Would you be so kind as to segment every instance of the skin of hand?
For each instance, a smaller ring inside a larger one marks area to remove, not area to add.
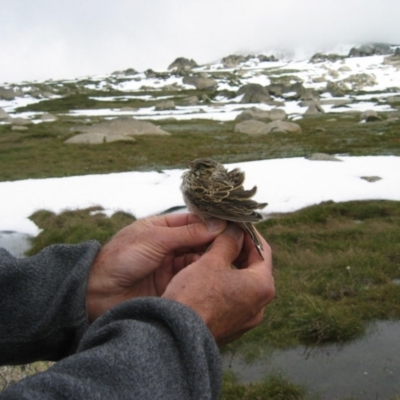
[[[199,314],[208,326],[218,344],[224,344],[239,338],[247,331],[255,327],[262,321],[264,308],[275,296],[274,280],[272,274],[272,254],[269,245],[261,237],[263,248],[262,252],[264,259],[262,261],[250,237],[234,224],[230,223],[225,231],[215,239],[208,251],[197,260],[176,274],[167,287],[163,297],[175,300],[189,306]],[[232,268],[233,263],[237,268]]]
[[[86,292],[86,306],[89,323],[93,321],[109,309],[121,302],[135,297],[148,296],[161,296],[165,291],[172,278],[181,270],[199,258],[209,245],[227,226],[226,221],[215,219],[210,220],[205,223],[198,217],[192,214],[172,214],[139,220],[119,231],[98,253],[89,273],[88,284]]]

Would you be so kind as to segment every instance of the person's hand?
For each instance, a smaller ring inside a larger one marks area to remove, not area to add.
[[[151,217],[137,221],[118,232],[99,252],[90,270],[86,298],[86,304],[89,322],[92,322],[106,311],[121,302],[134,297],[147,296],[161,296],[176,272],[182,269],[199,258],[199,254],[205,251],[210,242],[226,228],[226,222],[218,219],[214,219],[203,223],[200,218],[192,214],[176,214],[157,217]]]
[[[264,306],[272,300],[275,294],[274,281],[272,274],[272,260],[271,249],[264,239],[261,239],[264,248],[263,252],[264,260],[261,259],[248,234],[244,235],[242,230],[235,225],[230,223],[225,231],[215,239],[209,250],[196,261],[176,274],[167,287],[163,296],[187,305],[197,312],[206,323],[218,344],[227,343],[240,337],[247,331],[255,327],[262,321]],[[238,269],[232,268],[232,262]]]

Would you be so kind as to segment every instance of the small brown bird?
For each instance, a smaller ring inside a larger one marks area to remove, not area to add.
[[[256,247],[259,254],[263,258],[261,251],[263,248],[261,242],[255,229],[253,223],[259,222],[262,218],[261,214],[255,211],[255,210],[264,208],[268,203],[258,203],[251,199],[257,191],[256,185],[250,190],[244,190],[243,183],[245,178],[245,174],[237,168],[229,171],[221,164],[209,158],[199,158],[188,162],[190,169],[183,174],[180,188],[183,194],[185,203],[190,211],[199,216],[204,220],[214,217],[233,222],[249,233]]]

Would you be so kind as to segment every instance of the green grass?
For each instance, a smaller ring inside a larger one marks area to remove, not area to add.
[[[277,297],[266,309],[264,321],[260,326],[246,334],[243,339],[228,346],[228,350],[237,350],[249,359],[255,358],[269,347],[285,348],[301,344],[316,345],[327,343],[343,343],[362,336],[368,323],[375,320],[400,319],[400,286],[395,283],[400,277],[400,202],[380,201],[355,201],[346,203],[325,203],[301,210],[292,214],[277,216],[259,224],[258,228],[271,245],[273,252]]]
[[[97,240],[103,244],[107,241],[117,232],[124,227],[135,221],[133,216],[124,212],[116,212],[109,219],[103,212],[101,207],[92,207],[87,209],[77,210],[68,210],[58,214],[44,210],[40,210],[31,215],[30,219],[42,230],[40,234],[31,240],[32,246],[27,255],[33,255],[48,245],[57,244],[75,244],[90,240]]]
[[[306,387],[294,384],[281,376],[273,375],[269,376],[259,383],[251,384],[242,384],[238,383],[234,375],[228,372],[224,374],[221,400],[302,400],[310,400],[311,398],[307,393]]]
[[[131,143],[124,142],[96,145],[65,145],[64,141],[78,132],[80,126],[87,124],[84,118],[63,117],[57,122],[32,125],[27,132],[16,132],[6,125],[0,125],[0,181],[34,178],[56,177],[137,170],[139,171],[183,167],[183,160],[206,156],[224,163],[287,157],[301,157],[316,152],[323,152],[331,154],[368,155],[400,155],[400,142],[399,123],[388,123],[382,122],[363,124],[358,124],[358,115],[351,115],[347,119],[338,114],[336,122],[325,121],[335,115],[330,114],[320,117],[308,118],[298,121],[303,130],[302,134],[287,134],[249,135],[234,133],[234,121],[224,122],[199,120],[183,121],[157,121],[157,125],[173,135],[167,136],[148,135],[135,137],[136,141]],[[91,118],[91,123],[100,122],[101,118]]]

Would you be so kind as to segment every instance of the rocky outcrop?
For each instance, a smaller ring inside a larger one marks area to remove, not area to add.
[[[267,89],[259,84],[250,83],[240,87],[236,94],[237,96],[244,95],[240,103],[270,103],[272,100]]]
[[[267,122],[274,120],[284,120],[287,116],[286,112],[282,109],[277,108],[270,110],[262,110],[253,106],[252,108],[245,110],[236,117],[235,120],[237,122],[248,120],[256,120],[260,121]]]
[[[379,115],[375,110],[368,110],[366,111],[361,113],[360,117],[360,121],[370,122],[381,121],[382,119]]]
[[[168,66],[168,70],[176,69],[179,71],[188,71],[193,68],[197,66],[197,64],[193,59],[189,59],[182,57],[178,57],[177,59]]]
[[[236,124],[234,131],[239,133],[254,134],[268,134],[273,132],[275,133],[279,132],[286,133],[290,132],[293,133],[301,133],[301,127],[297,124],[289,122],[278,120],[269,123],[265,123],[260,121],[252,120],[246,120]]]
[[[185,84],[194,86],[196,89],[201,90],[213,89],[217,87],[219,83],[215,80],[211,78],[198,76],[184,76],[182,80],[183,83]]]
[[[319,63],[328,61],[333,62],[339,61],[344,59],[346,57],[341,55],[335,54],[329,54],[317,53],[313,55],[310,60],[311,63]]]
[[[155,106],[155,110],[158,111],[169,110],[173,110],[175,109],[175,105],[174,101],[170,100],[166,100],[156,104]]]
[[[63,143],[70,144],[101,144],[110,143],[118,141],[126,141],[131,142],[136,140],[131,137],[123,135],[113,134],[113,135],[102,133],[82,133],[84,134],[79,134],[72,137]]]
[[[339,159],[334,156],[324,153],[314,153],[304,157],[307,159],[313,161],[341,161],[339,162],[343,161]]]
[[[350,51],[348,56],[351,57],[363,57],[375,55],[385,55],[392,54],[393,52],[390,45],[385,43],[368,43],[370,44],[365,44],[357,47],[353,47]]]
[[[238,66],[240,64],[248,60],[249,57],[245,57],[241,55],[230,55],[228,56],[223,58],[221,62],[225,68],[234,68]]]
[[[153,124],[149,122],[136,119],[129,117],[121,117],[108,121],[103,122],[94,125],[81,127],[79,130],[82,133],[97,133],[109,135],[121,135],[125,136],[146,135],[169,135],[169,133],[159,128]]]
[[[0,107],[0,120],[5,120],[9,118],[9,115],[8,114],[4,109]]]
[[[316,115],[323,114],[324,112],[324,111],[320,104],[316,103],[312,104],[311,104],[305,112],[304,114],[307,115]]]
[[[15,99],[16,95],[15,91],[11,88],[8,88],[0,87],[0,99],[5,100],[11,100]]]

